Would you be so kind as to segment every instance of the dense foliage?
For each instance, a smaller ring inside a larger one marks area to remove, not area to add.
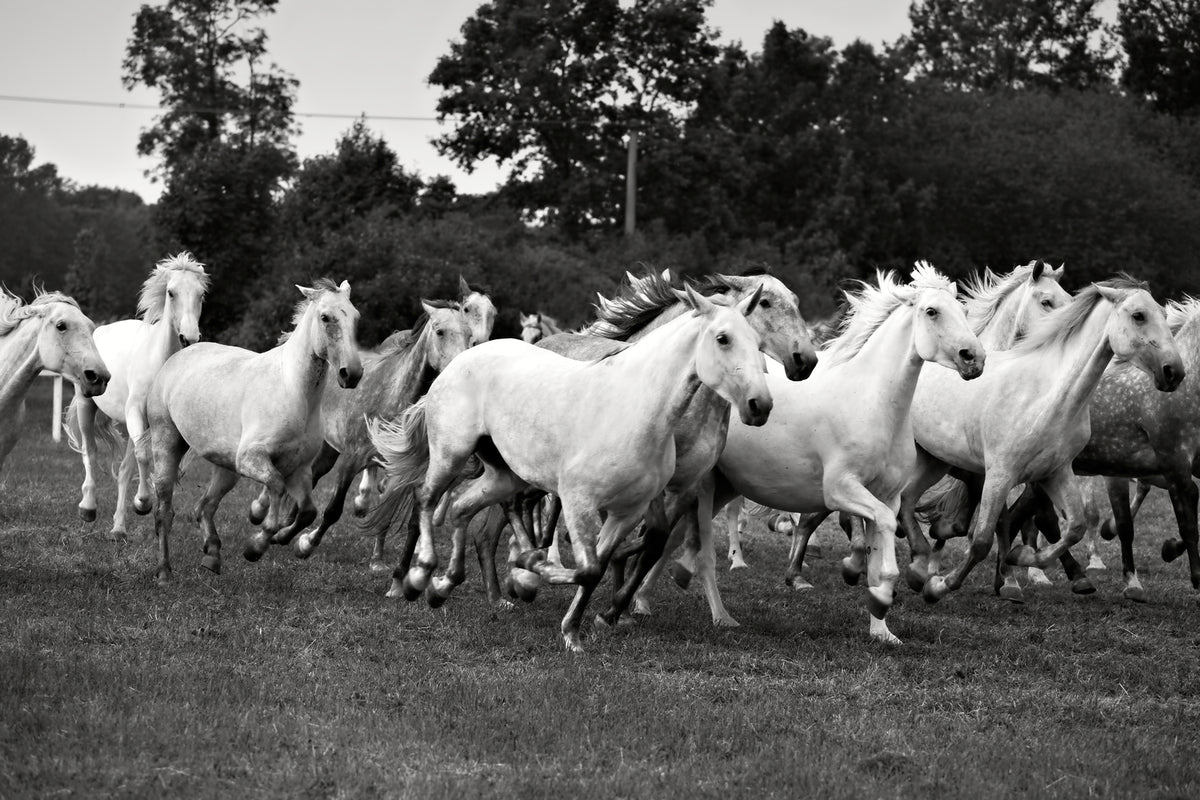
[[[645,263],[695,273],[766,265],[795,287],[811,315],[831,311],[840,281],[926,257],[954,276],[987,266],[1003,270],[1035,258],[1065,264],[1073,286],[1123,270],[1148,279],[1163,297],[1196,291],[1200,278],[1191,254],[1200,250],[1200,133],[1193,110],[1200,101],[1200,0],[1122,0],[1112,25],[1099,18],[1093,0],[918,0],[910,6],[911,34],[881,47],[856,41],[839,49],[826,37],[776,21],[757,44],[721,43],[705,19],[709,1],[501,0],[481,4],[428,77],[442,92],[437,110],[454,125],[437,145],[465,168],[491,157],[510,168],[506,182],[490,196],[460,196],[447,178],[410,174],[364,120],[353,124],[332,152],[297,164],[290,148],[295,81],[266,59],[266,35],[253,21],[273,11],[275,0],[171,0],[139,11],[124,63],[126,81],[159,88],[165,111],[138,144],[160,156],[166,191],[152,210],[119,190],[79,189],[60,179],[53,164],[34,165],[32,145],[19,138],[0,137],[0,280],[21,287],[34,277],[75,290],[100,317],[128,313],[139,277],[155,258],[186,246],[212,267],[217,279],[204,315],[208,335],[258,348],[273,342],[297,297],[293,286],[323,274],[352,281],[368,344],[415,320],[421,297],[454,296],[460,275],[489,289],[501,312],[496,334],[514,334],[518,311],[544,310],[568,324],[583,323],[595,291],[608,291],[623,272]],[[639,133],[637,235],[622,237],[627,135]]]

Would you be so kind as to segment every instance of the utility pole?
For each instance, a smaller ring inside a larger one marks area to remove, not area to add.
[[[636,224],[636,178],[638,133],[636,129],[631,129],[628,135],[625,216],[624,232],[626,237],[634,235]]]

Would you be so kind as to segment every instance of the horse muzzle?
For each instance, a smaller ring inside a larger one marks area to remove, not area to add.
[[[816,367],[818,362],[818,357],[816,351],[811,349],[793,352],[790,359],[785,361],[785,376],[792,381],[799,381],[808,378]]]
[[[768,395],[764,397],[752,397],[746,400],[739,410],[740,419],[746,426],[759,427],[766,423],[773,407],[773,399]]]
[[[359,383],[363,373],[361,365],[357,365],[348,367],[344,366],[338,369],[337,378],[339,386],[346,389],[354,389]]]
[[[965,380],[972,380],[980,376],[983,372],[986,359],[986,355],[982,349],[964,348],[958,351],[955,360],[959,374]]]
[[[1160,368],[1155,376],[1155,386],[1159,391],[1168,392],[1173,392],[1182,382],[1186,376],[1186,372],[1181,362],[1165,364]]]
[[[80,390],[84,397],[93,397],[103,394],[106,390],[111,376],[107,369],[96,370],[90,369],[84,369],[78,382]]]

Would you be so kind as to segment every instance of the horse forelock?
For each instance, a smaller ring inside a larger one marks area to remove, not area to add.
[[[305,315],[320,297],[327,293],[340,293],[340,286],[330,278],[322,277],[316,280],[311,288],[321,293],[315,299],[311,300],[306,296],[296,303],[291,320],[290,329],[281,333],[277,341],[277,345],[281,345],[287,342],[303,320]]]
[[[8,334],[26,319],[43,316],[51,304],[62,303],[80,310],[78,302],[73,298],[58,291],[46,291],[39,288],[35,290],[35,298],[27,304],[23,299],[0,286],[0,336]]]
[[[183,251],[176,255],[161,259],[152,270],[140,290],[137,306],[138,316],[151,325],[161,319],[169,282],[172,277],[180,274],[193,276],[198,283],[202,294],[206,293],[210,284],[210,277],[206,272],[203,264],[197,261],[189,251]]]

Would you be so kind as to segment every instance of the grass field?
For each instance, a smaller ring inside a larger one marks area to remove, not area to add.
[[[990,564],[977,570],[962,591],[931,607],[903,587],[888,624],[905,643],[894,649],[869,641],[863,589],[843,586],[834,559],[847,551],[843,536],[830,528],[818,533],[827,557],[812,564],[813,592],[794,594],[781,583],[787,540],[758,528],[750,533],[747,557],[754,569],[720,575],[726,604],[743,627],[714,631],[702,595],[661,585],[655,616],[613,634],[586,635],[584,657],[564,653],[556,629],[570,597],[566,589],[544,590],[535,604],[495,614],[479,592],[475,574],[441,610],[384,598],[387,581],[365,570],[370,544],[349,522],[336,529],[308,563],[279,548],[254,565],[241,560],[249,485],[228,496],[218,520],[226,542],[224,575],[201,571],[198,533],[188,516],[206,472],[194,467],[177,496],[174,584],[162,589],[152,580],[156,557],[151,518],[137,518],[128,543],[106,542],[113,482],[103,481],[100,520],[86,527],[75,516],[81,472],[76,455],[49,439],[48,382],[39,382],[28,430],[0,478],[0,797],[105,796],[452,797],[1002,797],[1196,797],[1200,792],[1200,615],[1181,562],[1165,566],[1156,555],[1161,535],[1174,528],[1163,495],[1147,501],[1137,550],[1150,603],[1138,606],[1122,601],[1117,545],[1104,543],[1109,571],[1092,574],[1099,594],[1075,598],[1063,584],[1030,590],[1024,606],[1003,605],[992,596]]]

